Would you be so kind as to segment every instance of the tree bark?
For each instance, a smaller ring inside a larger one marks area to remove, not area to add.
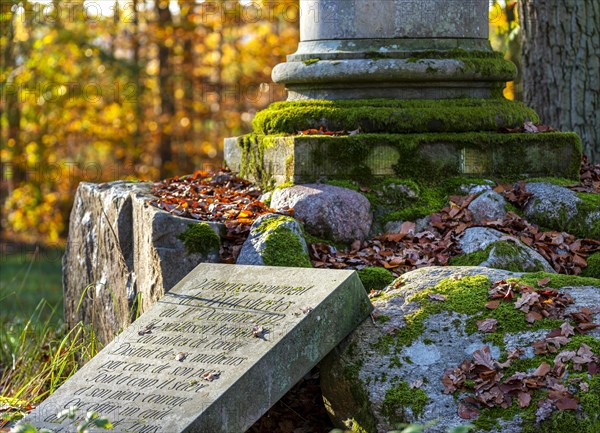
[[[169,1],[155,1],[155,6],[158,19],[158,26],[164,39],[158,42],[159,78],[160,106],[161,107],[159,152],[160,162],[160,175],[162,178],[172,176],[175,168],[174,165],[172,143],[172,124],[175,114],[173,76],[173,70],[171,62],[171,48],[166,45],[164,38],[169,34],[168,29],[173,27],[172,15],[169,9]]]
[[[543,122],[563,131],[576,131],[580,136],[584,145],[584,153],[596,163],[600,163],[600,3],[596,0],[520,0],[522,35],[522,55],[524,86],[524,101],[538,112]]]

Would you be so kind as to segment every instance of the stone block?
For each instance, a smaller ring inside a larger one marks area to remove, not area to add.
[[[116,432],[171,432],[224,433],[245,431],[370,314],[372,307],[357,274],[350,271],[201,264],[188,275],[45,401],[22,421],[59,432],[71,431],[89,410],[109,418]],[[78,407],[79,420],[58,420],[55,413],[74,406]]]
[[[63,261],[64,317],[70,328],[80,321],[93,326],[99,340],[104,344],[110,342],[118,332],[131,323],[132,310],[145,311],[182,278],[201,262],[216,262],[220,259],[218,250],[205,254],[188,254],[184,245],[177,237],[196,221],[175,216],[147,204],[154,197],[150,194],[151,184],[119,181],[101,184],[81,183],[76,194],[70,218],[69,236]],[[225,229],[221,224],[209,223],[216,233],[220,233]]]
[[[581,140],[573,133],[512,134],[485,132],[462,133],[394,134],[360,134],[349,136],[274,136],[258,137],[255,141],[232,138],[225,140],[225,158],[230,169],[264,185],[288,183],[311,183],[327,179],[341,178],[366,179],[373,177],[391,176],[433,179],[459,175],[505,179],[551,176],[578,179],[581,159]]]

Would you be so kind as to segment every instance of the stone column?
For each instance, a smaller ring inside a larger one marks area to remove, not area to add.
[[[488,40],[488,0],[301,0],[301,39],[298,50],[273,70],[273,79],[288,89],[288,101],[276,103],[257,114],[253,122],[254,134],[225,140],[225,161],[232,170],[267,187],[288,182],[305,183],[340,178],[368,183],[385,176],[420,179],[426,182],[442,182],[451,176],[472,176],[509,180],[528,176],[578,178],[581,159],[581,142],[575,133],[558,133],[545,134],[503,133],[502,129],[519,128],[526,122],[541,122],[536,113],[521,103],[506,100],[502,93],[505,83],[515,77],[516,67],[493,50]],[[339,131],[335,136],[303,134],[303,130]]]
[[[514,77],[515,67],[492,50],[488,38],[488,0],[300,0],[301,19],[300,23],[301,41],[297,52],[287,57],[287,62],[279,65],[273,71],[273,81],[285,84],[289,92],[289,100],[316,99],[352,99],[377,98],[432,99],[462,97],[488,98],[498,94],[506,82]]]

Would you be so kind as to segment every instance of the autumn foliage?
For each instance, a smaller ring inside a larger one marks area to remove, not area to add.
[[[99,182],[131,178],[151,180],[211,167],[219,168],[223,138],[248,131],[253,114],[275,100],[284,99],[284,89],[270,84],[271,68],[296,49],[298,36],[298,0],[257,1],[215,0],[205,2],[125,0],[95,2],[73,1],[40,3],[28,0],[1,0],[0,21],[1,34],[0,100],[3,224],[8,230],[53,242],[64,236],[74,191],[80,181]]]

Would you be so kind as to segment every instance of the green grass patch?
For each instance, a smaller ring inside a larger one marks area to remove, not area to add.
[[[41,299],[45,299],[46,304],[53,307],[42,311],[42,315],[50,315],[55,322],[62,318],[62,302],[63,298],[62,283],[62,256],[65,250],[59,249],[43,249],[32,247],[23,247],[16,253],[7,252],[0,257],[0,301],[2,305],[0,312],[0,321],[17,319],[26,320],[34,313]]]

